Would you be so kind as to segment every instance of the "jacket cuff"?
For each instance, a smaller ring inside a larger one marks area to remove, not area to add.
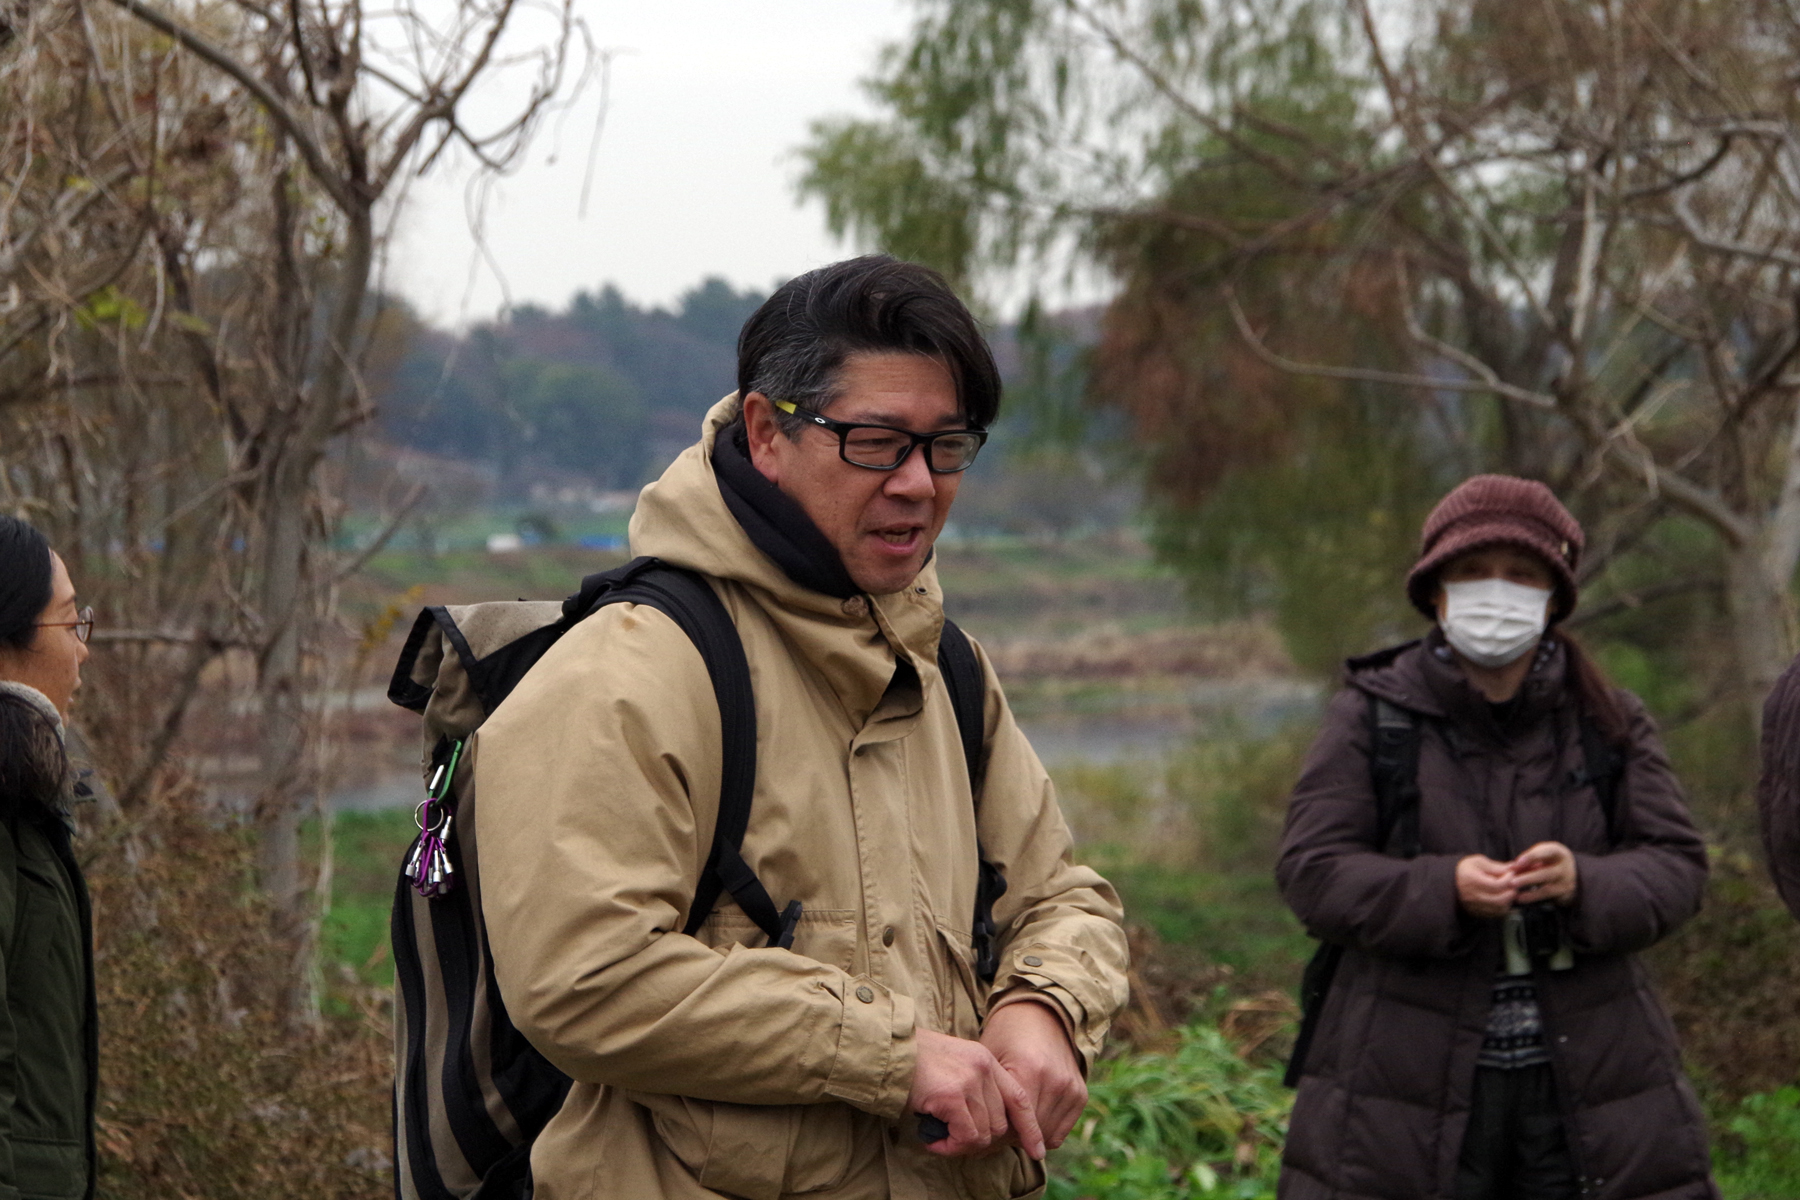
[[[1064,1021],[1065,1029],[1086,1073],[1100,1052],[1112,1017],[1125,998],[1119,996],[1116,1002],[1103,993],[1097,981],[1108,977],[1077,952],[1043,945],[1009,947],[991,995],[990,1014],[995,1008],[1024,998],[1048,1001]]]
[[[896,1120],[905,1112],[916,1065],[915,1008],[912,997],[894,991],[866,976],[846,977],[825,986],[842,1004],[837,1046],[824,1088],[826,1095],[888,1120]]]

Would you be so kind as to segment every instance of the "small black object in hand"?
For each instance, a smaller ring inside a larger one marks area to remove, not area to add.
[[[918,1113],[917,1136],[921,1142],[929,1145],[949,1138],[950,1132],[947,1123],[935,1116],[928,1113]]]

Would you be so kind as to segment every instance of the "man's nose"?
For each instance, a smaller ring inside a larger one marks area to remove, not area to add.
[[[935,479],[929,471],[925,447],[915,445],[900,465],[889,472],[883,491],[891,497],[917,501],[930,500],[935,494],[936,486]]]

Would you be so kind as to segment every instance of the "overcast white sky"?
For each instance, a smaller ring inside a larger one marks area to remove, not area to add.
[[[560,128],[546,125],[523,168],[497,185],[486,222],[489,246],[504,271],[512,300],[562,308],[576,290],[613,282],[637,302],[665,304],[709,274],[760,288],[853,251],[828,236],[819,205],[797,206],[792,185],[801,167],[794,155],[814,118],[872,111],[855,83],[872,69],[879,46],[906,33],[912,13],[903,0],[577,0],[598,44],[614,50],[610,99],[585,220],[577,212],[599,92],[591,91]],[[492,316],[503,304],[503,285],[476,255],[465,209],[466,171],[435,172],[415,188],[398,227],[387,283],[413,301],[428,319],[448,326]],[[497,112],[505,97],[489,98]]]

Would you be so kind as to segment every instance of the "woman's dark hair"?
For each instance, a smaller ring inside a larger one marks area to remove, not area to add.
[[[29,524],[15,517],[0,514],[0,645],[19,650],[27,649],[35,640],[38,621],[51,600],[53,592],[53,570],[51,549],[43,534]]]
[[[19,811],[42,818],[51,817],[68,776],[68,763],[61,738],[54,723],[34,705],[15,695],[0,693],[0,815],[8,812],[23,799],[37,801],[37,807],[27,806]]]
[[[1560,629],[1554,634],[1563,644],[1567,658],[1567,679],[1583,717],[1593,722],[1607,743],[1617,748],[1624,748],[1630,742],[1630,721],[1617,689],[1606,676],[1601,667],[1570,634]]]
[[[839,370],[850,355],[858,353],[908,353],[942,360],[952,375],[964,418],[973,426],[985,428],[996,418],[1000,407],[1001,380],[993,355],[973,315],[936,271],[880,254],[834,263],[797,277],[780,286],[743,326],[738,341],[738,390],[740,397],[756,392],[819,410],[835,399]],[[781,413],[778,422],[789,436],[795,436],[804,419]]]

